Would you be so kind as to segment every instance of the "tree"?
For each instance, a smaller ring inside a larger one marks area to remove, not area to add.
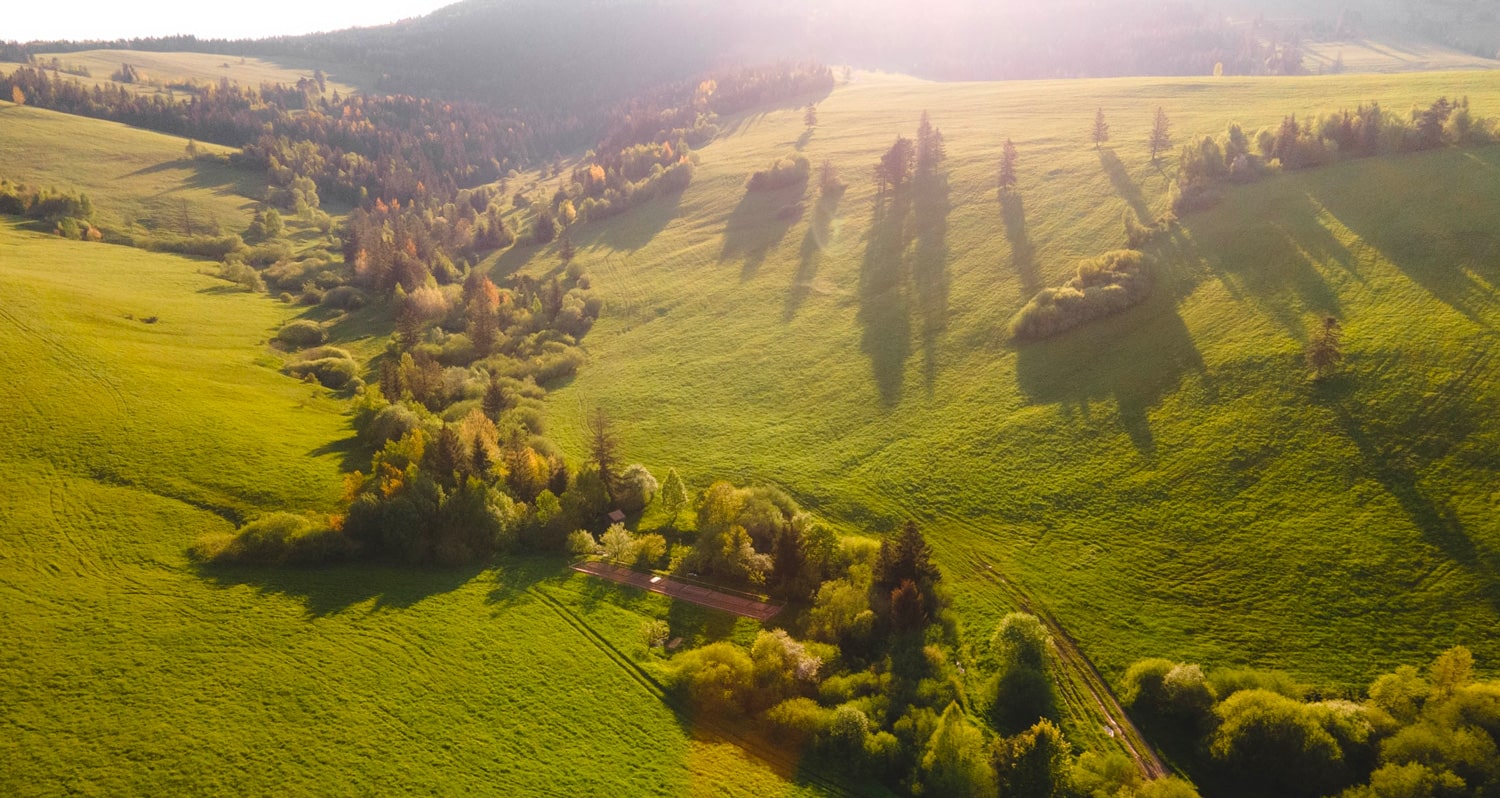
[[[603,534],[600,539],[603,555],[606,559],[627,564],[635,559],[634,538],[622,524],[617,523],[610,526]]]
[[[433,446],[429,451],[429,467],[434,479],[440,483],[451,487],[463,481],[469,464],[469,458],[464,450],[462,440],[453,426],[446,424],[441,429]]]
[[[1043,719],[1019,735],[995,740],[992,756],[1002,796],[1034,796],[1038,798],[1049,798],[1073,794],[1069,791],[1072,762],[1072,749],[1059,728],[1049,720]]]
[[[659,497],[663,510],[669,515],[668,526],[675,526],[676,520],[681,510],[687,503],[688,497],[685,485],[674,468],[670,468],[666,478],[660,489]]]
[[[957,703],[950,703],[942,714],[920,763],[923,794],[956,798],[991,795],[995,792],[995,775],[985,748],[982,732],[966,719]]]
[[[481,356],[488,355],[495,344],[499,334],[499,314],[500,296],[497,288],[482,271],[473,270],[465,281],[464,288],[465,312],[467,319],[467,332],[476,350]]]
[[[810,591],[802,588],[800,581],[806,562],[804,554],[802,537],[795,525],[788,522],[783,524],[774,541],[772,552],[772,570],[769,581],[771,588],[781,595],[805,598]]]
[[[16,105],[20,106],[26,103],[27,98],[20,85],[12,86],[12,102]]]
[[[614,501],[615,468],[618,462],[618,440],[613,431],[610,420],[602,408],[597,408],[589,418],[587,424],[590,437],[590,452],[593,464],[597,467],[599,477],[603,483],[606,495],[610,501]]]
[[[1109,141],[1109,126],[1105,118],[1102,107],[1097,110],[1093,128],[1093,140],[1097,149],[1104,143]]]
[[[927,112],[923,111],[919,124],[916,142],[916,174],[923,176],[931,175],[945,158],[946,154],[941,131],[933,127]]]
[[[510,403],[505,391],[498,379],[492,374],[482,401],[482,410],[489,419],[498,419],[501,413],[508,408]]]
[[[564,267],[568,266],[574,259],[576,251],[569,235],[564,232],[559,249],[559,258]]]
[[[1151,159],[1153,163],[1157,161],[1160,153],[1166,151],[1171,147],[1170,124],[1163,108],[1159,106],[1156,113],[1149,141],[1151,149]]]
[[[557,226],[550,213],[543,210],[538,213],[533,226],[533,239],[535,243],[540,244],[550,243],[556,236]]]
[[[810,130],[816,127],[818,120],[816,106],[815,104],[810,103],[805,107],[803,120],[806,128]]]
[[[190,138],[185,148],[185,157],[189,160],[196,160],[200,154],[200,150],[194,139]]]
[[[1343,357],[1341,346],[1341,327],[1336,318],[1329,316],[1324,319],[1321,327],[1309,342],[1305,356],[1308,367],[1312,369],[1316,379],[1322,379],[1332,374]]]
[[[999,188],[1003,192],[1013,190],[1017,183],[1016,168],[1018,157],[1017,149],[1008,137],[1002,149],[1002,156],[999,174]]]
[[[877,184],[877,194],[884,194],[888,188],[893,191],[900,191],[906,184],[912,174],[915,152],[912,141],[900,135],[882,157],[874,170]]]
[[[918,587],[929,588],[939,577],[939,572],[931,562],[929,550],[922,535],[914,522],[908,521],[895,539],[887,538],[882,541],[874,572],[874,584],[884,592],[895,590],[904,580],[912,580]]]
[[[897,632],[917,631],[926,625],[927,616],[924,598],[918,586],[910,579],[906,579],[890,594],[890,610],[892,625]]]
[[[643,464],[633,464],[624,470],[616,481],[616,491],[615,498],[620,508],[628,512],[635,512],[644,508],[655,496],[658,490],[658,482]]]

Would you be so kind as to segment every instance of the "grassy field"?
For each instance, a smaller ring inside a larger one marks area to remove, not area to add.
[[[1500,315],[1500,147],[1357,161],[1235,189],[1218,209],[1191,217],[1160,249],[1156,291],[1144,306],[1053,341],[1018,348],[1007,339],[1006,322],[1039,288],[1064,282],[1079,259],[1123,244],[1122,212],[1152,215],[1162,206],[1170,175],[1149,162],[1145,141],[1154,108],[1164,106],[1179,142],[1238,121],[1250,128],[1376,99],[1392,110],[1468,94],[1478,115],[1500,115],[1500,73],[1473,72],[1276,79],[1153,79],[941,85],[863,72],[819,103],[819,127],[805,141],[797,107],[733,119],[728,133],[709,147],[687,192],[574,234],[580,259],[611,304],[586,344],[592,360],[552,398],[554,434],[581,452],[584,411],[598,404],[618,419],[627,456],[662,472],[671,465],[700,486],[716,478],[775,482],[850,529],[883,529],[914,516],[929,530],[968,626],[984,630],[1009,606],[974,570],[991,566],[1021,583],[1060,619],[1111,679],[1145,655],[1281,669],[1333,690],[1355,688],[1398,663],[1421,662],[1456,642],[1472,646],[1485,669],[1500,664],[1500,428],[1500,366],[1492,357]],[[914,217],[899,256],[872,245],[873,165],[898,132],[911,136],[924,108],[947,137],[949,191]],[[852,185],[837,203],[794,189],[746,196],[744,175],[799,145],[815,164],[829,158]],[[1343,377],[1312,386],[1300,362],[1307,330],[1326,313],[1344,320],[1349,357]],[[993,177],[1006,136],[1021,150],[1019,197],[999,203]],[[499,259],[497,271],[556,269],[553,250],[518,249]],[[1087,140],[1096,107],[1112,124],[1112,142],[1097,152]],[[794,222],[777,211],[801,199],[808,210]]]
[[[198,570],[186,558],[186,548],[202,533],[231,530],[231,519],[285,508],[334,509],[351,434],[342,402],[279,374],[265,338],[295,310],[263,297],[227,292],[194,261],[114,246],[63,241],[0,223],[0,369],[0,416],[7,438],[0,459],[0,699],[0,792],[7,795],[570,794],[818,795],[792,761],[764,762],[673,713],[639,673],[639,627],[645,617],[668,617],[680,634],[746,637],[754,627],[569,574],[557,561],[523,561],[484,571],[411,571],[356,567],[314,571]]]
[[[64,74],[64,78],[77,79],[87,85],[122,85],[131,90],[147,94],[166,93],[165,85],[184,82],[217,83],[223,79],[245,86],[258,87],[263,83],[293,85],[301,78],[313,78],[316,66],[288,62],[284,63],[259,58],[188,52],[157,52],[100,49],[66,53],[40,54],[36,56],[38,64],[46,67],[55,56],[66,68],[82,67],[91,72],[88,77]],[[355,91],[365,78],[352,79],[341,70],[324,65],[325,70],[338,74],[325,79],[328,90],[348,94]],[[117,84],[109,78],[126,62],[143,74],[143,83]],[[0,71],[6,71],[16,65],[0,63]]]
[[[0,177],[37,187],[88,193],[101,226],[118,231],[134,224],[184,235],[189,230],[200,234],[217,227],[227,232],[240,232],[252,221],[254,198],[265,195],[265,176],[212,161],[189,161],[185,155],[186,140],[107,121],[84,118],[31,107],[0,103]],[[201,143],[204,153],[228,153],[230,149]]]

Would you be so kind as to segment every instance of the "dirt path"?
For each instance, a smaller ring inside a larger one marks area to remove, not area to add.
[[[979,574],[999,587],[1017,606],[1039,618],[1051,634],[1064,672],[1062,681],[1082,686],[1088,701],[1094,706],[1110,736],[1118,741],[1135,763],[1144,778],[1154,780],[1171,774],[1159,756],[1126,714],[1106,682],[1053,615],[1040,605],[1019,585],[1007,579],[989,565],[975,563]]]
[[[597,561],[584,561],[570,566],[573,570],[637,588],[764,622],[777,614],[781,607],[665,577],[639,572],[623,566]]]

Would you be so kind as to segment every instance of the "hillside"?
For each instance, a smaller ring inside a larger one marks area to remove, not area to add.
[[[188,160],[185,150],[186,140],[119,124],[0,102],[0,177],[35,187],[84,192],[91,197],[100,225],[116,231],[136,225],[181,234],[218,229],[236,233],[250,223],[256,198],[265,195],[265,176],[212,160]],[[229,148],[199,144],[205,154],[229,154]]]
[[[819,125],[802,150],[815,164],[829,158],[852,186],[839,202],[818,205],[811,191],[801,220],[778,219],[778,209],[802,198],[800,189],[745,195],[744,175],[798,144],[802,112],[790,108],[749,115],[703,152],[698,177],[683,195],[576,233],[579,255],[611,305],[587,344],[591,362],[550,400],[556,435],[581,452],[585,410],[599,404],[619,420],[628,456],[698,481],[725,476],[776,483],[850,528],[886,530],[907,516],[921,520],[936,545],[967,625],[985,630],[1006,607],[980,572],[992,567],[1037,595],[1110,676],[1144,655],[1275,668],[1338,690],[1360,687],[1379,671],[1462,641],[1485,663],[1500,662],[1496,432],[1488,423],[1500,402],[1495,361],[1497,215],[1494,148],[1357,161],[1235,189],[1218,209],[1191,217],[1159,252],[1158,287],[1145,306],[1054,341],[1014,347],[1004,328],[1035,290],[1064,281],[1078,259],[1122,244],[1121,213],[1160,209],[1168,177],[1150,164],[1144,142],[1154,107],[1163,105],[1181,141],[1240,120],[1248,129],[1376,98],[1390,109],[1467,93],[1481,115],[1500,111],[1500,81],[1491,73],[1277,79],[1128,80],[944,85],[862,72],[819,105]],[[873,186],[868,171],[896,133],[911,135],[924,108],[947,137],[950,176],[946,210],[927,220],[896,264],[870,246]],[[1324,387],[1310,386],[1300,360],[1307,329],[1325,313],[1344,320],[1350,357],[1345,376]],[[993,175],[1007,135],[1022,152],[1019,200],[997,203]],[[520,249],[499,260],[497,269],[549,270],[553,254]],[[1102,107],[1112,126],[1112,142],[1097,153],[1086,141],[1094,108]]]
[[[796,786],[795,763],[769,764],[679,718],[621,664],[636,648],[643,618],[671,616],[675,629],[737,633],[706,615],[669,606],[666,600],[599,586],[551,561],[514,561],[492,570],[414,571],[359,567],[317,571],[199,570],[186,557],[192,541],[252,514],[291,507],[328,511],[338,502],[350,434],[343,401],[281,375],[264,339],[295,310],[265,297],[225,292],[223,282],[199,274],[200,262],[120,247],[57,240],[2,221],[0,233],[0,363],[12,377],[0,386],[0,418],[10,439],[0,457],[7,478],[0,492],[0,702],[0,791],[6,794],[411,793],[585,794],[620,788],[632,794],[819,795],[819,788]]]

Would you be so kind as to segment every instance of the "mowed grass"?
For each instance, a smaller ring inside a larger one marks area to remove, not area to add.
[[[87,193],[94,206],[98,224],[116,231],[136,224],[181,235],[221,229],[225,233],[240,233],[251,222],[256,198],[265,195],[266,176],[217,162],[187,160],[186,140],[125,125],[0,102],[0,177],[36,188]],[[231,149],[199,143],[204,153],[227,154]]]
[[[702,794],[761,796],[823,794],[818,787],[799,786],[796,760],[767,763],[677,717],[641,677],[639,627],[645,617],[667,617],[686,635],[752,636],[754,628],[571,575],[556,561],[518,561],[481,571],[416,571],[378,568],[198,570],[187,559],[187,547],[203,533],[230,531],[230,519],[287,507],[333,512],[342,491],[341,467],[352,443],[344,403],[279,374],[264,340],[293,310],[265,297],[226,292],[193,261],[120,247],[64,241],[22,229],[9,219],[0,223],[0,391],[0,471],[0,762],[0,792],[7,795]]]
[[[1500,366],[1492,356],[1500,314],[1500,147],[1362,160],[1233,189],[1218,209],[1192,216],[1158,249],[1157,289],[1145,305],[1052,341],[1016,348],[1005,333],[1008,320],[1039,288],[1064,282],[1080,258],[1121,246],[1127,209],[1149,218],[1162,209],[1172,166],[1150,164],[1145,140],[1155,108],[1165,107],[1179,143],[1238,121],[1250,129],[1376,99],[1392,110],[1468,94],[1477,115],[1500,115],[1500,74],[1472,72],[1279,79],[1147,79],[942,85],[861,72],[818,104],[819,125],[802,149],[815,164],[829,158],[851,185],[841,200],[819,204],[812,188],[746,196],[744,175],[799,145],[802,111],[794,106],[744,117],[701,153],[702,165],[687,192],[574,234],[579,257],[610,305],[586,343],[591,361],[552,397],[553,434],[581,453],[586,411],[598,404],[617,419],[626,455],[662,473],[671,465],[700,487],[717,478],[776,483],[849,529],[883,529],[914,516],[933,540],[964,621],[981,636],[1008,606],[975,570],[992,566],[1049,606],[1112,680],[1139,657],[1164,656],[1219,666],[1277,667],[1328,689],[1354,689],[1399,663],[1421,662],[1454,643],[1472,646],[1483,668],[1500,667],[1500,429]],[[924,108],[947,137],[949,184],[946,203],[929,199],[910,219],[905,250],[893,255],[872,244],[873,164],[898,133],[912,136]],[[1328,313],[1344,321],[1348,356],[1344,375],[1320,387],[1308,382],[1300,357],[1308,330]],[[1000,148],[1010,136],[1021,152],[1019,196],[1002,204],[994,187]],[[499,260],[498,269],[555,270],[556,252],[520,249]],[[1088,140],[1093,113],[1103,107],[1113,140],[1097,152]],[[808,210],[796,222],[778,218],[778,209],[802,199]]]

